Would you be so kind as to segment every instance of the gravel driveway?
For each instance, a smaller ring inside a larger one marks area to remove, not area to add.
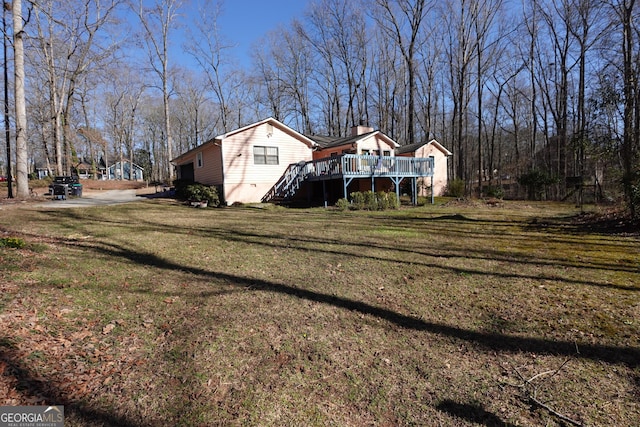
[[[130,189],[128,190],[111,190],[91,192],[84,193],[82,197],[71,197],[65,200],[53,200],[38,204],[37,207],[56,208],[88,207],[92,206],[111,205],[131,202],[144,199],[144,197],[137,197],[135,189]]]

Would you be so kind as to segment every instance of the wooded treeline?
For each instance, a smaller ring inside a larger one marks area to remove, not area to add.
[[[450,161],[450,179],[463,182],[467,194],[494,194],[510,188],[511,195],[562,199],[570,195],[579,176],[593,194],[613,199],[623,196],[633,209],[639,203],[640,77],[640,28],[635,0],[311,0],[303,15],[256,41],[249,64],[234,56],[234,40],[220,31],[218,24],[224,20],[224,4],[210,0],[191,2],[175,0],[47,0],[24,3],[28,157],[31,171],[38,165],[62,175],[81,159],[111,163],[124,158],[146,167],[149,180],[173,179],[170,159],[214,136],[271,115],[305,134],[346,135],[352,125],[364,122],[404,144],[435,138],[454,153]]]

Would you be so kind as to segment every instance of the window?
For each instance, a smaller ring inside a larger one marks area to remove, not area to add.
[[[362,155],[370,155],[370,150],[368,149],[362,149]]]
[[[267,165],[279,165],[279,158],[278,147],[254,146],[254,164]]]
[[[383,152],[383,156],[391,156],[391,154],[390,150],[384,150]]]
[[[200,153],[197,153],[196,160],[197,167],[199,168],[203,167],[203,157],[202,152],[198,152]]]

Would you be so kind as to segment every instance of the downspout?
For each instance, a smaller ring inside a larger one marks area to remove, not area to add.
[[[222,178],[221,190],[222,196],[222,203],[224,203],[224,205],[227,205],[226,189],[225,182],[225,177],[224,158],[224,154],[221,142],[223,141],[221,140],[218,142],[213,142],[214,146],[218,146],[220,149],[221,170]]]

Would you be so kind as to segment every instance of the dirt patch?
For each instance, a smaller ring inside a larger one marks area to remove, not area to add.
[[[83,185],[83,189],[100,190],[111,190],[140,189],[149,187],[146,182],[131,181],[111,180],[80,180],[81,184]]]
[[[597,212],[592,212],[580,214],[574,218],[573,223],[584,231],[608,234],[619,234],[629,236],[640,236],[640,220],[633,220],[625,210],[620,208],[612,208]]]

